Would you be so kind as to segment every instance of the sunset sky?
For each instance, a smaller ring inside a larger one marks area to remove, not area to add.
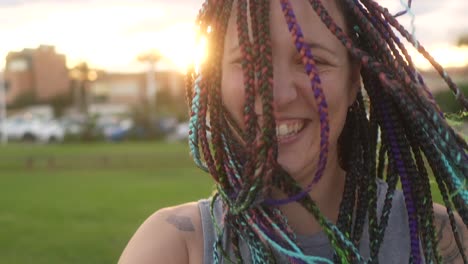
[[[9,51],[18,51],[24,48],[35,48],[41,44],[54,45],[59,52],[67,55],[68,63],[70,67],[81,61],[87,61],[94,67],[114,71],[140,71],[145,67],[135,59],[139,54],[152,49],[159,50],[167,58],[158,68],[174,68],[182,71],[194,54],[194,37],[193,22],[203,0],[41,0],[0,0],[0,69],[4,68],[4,58]],[[468,64],[468,47],[458,48],[455,45],[459,36],[463,33],[468,33],[468,0],[414,0],[413,5],[415,16],[416,36],[436,58],[445,66],[462,66]],[[381,4],[388,7],[393,14],[402,9],[401,0],[379,0]],[[399,19],[409,29],[409,15]],[[416,62],[422,68],[428,67],[420,57]]]

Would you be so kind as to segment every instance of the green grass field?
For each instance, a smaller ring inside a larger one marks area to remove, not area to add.
[[[60,263],[116,263],[128,240],[142,222],[159,208],[195,200],[209,196],[213,189],[211,177],[196,168],[190,157],[187,145],[180,143],[124,143],[120,144],[100,143],[99,144],[31,145],[14,144],[0,147],[0,181],[1,185],[0,202],[0,263],[16,264],[29,263],[41,264]],[[440,202],[440,195],[435,192],[435,200]]]
[[[1,184],[0,203],[0,263],[18,264],[23,263],[116,263],[120,254],[130,237],[144,220],[159,208],[199,199],[210,195],[212,188],[212,181],[208,176],[195,167],[188,154],[188,148],[185,144],[142,143],[108,144],[103,143],[90,145],[57,145],[51,146],[29,145],[11,145],[0,148],[0,180]]]

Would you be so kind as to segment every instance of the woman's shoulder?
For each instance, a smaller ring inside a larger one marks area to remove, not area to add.
[[[201,221],[199,209],[197,202],[192,202],[170,207],[164,208],[157,211],[148,218],[144,222],[138,229],[131,239],[120,257],[119,263],[123,264],[128,263],[200,263],[194,260],[202,259],[203,246],[199,241],[203,241],[203,237]]]

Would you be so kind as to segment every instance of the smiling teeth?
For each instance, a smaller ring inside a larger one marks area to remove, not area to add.
[[[297,121],[293,122],[290,122],[276,125],[276,135],[278,138],[283,137],[290,136],[297,133],[302,129],[304,125],[304,121]]]

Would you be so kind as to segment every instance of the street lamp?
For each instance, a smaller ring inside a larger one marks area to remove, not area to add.
[[[148,64],[147,78],[146,85],[146,94],[149,106],[149,111],[150,111],[149,115],[152,119],[154,113],[156,109],[156,105],[157,93],[155,75],[155,66],[158,61],[162,58],[161,54],[155,51],[152,51],[139,55],[137,59],[141,62],[144,62]]]
[[[69,74],[71,79],[79,82],[79,88],[74,90],[74,100],[77,104],[78,109],[83,112],[87,115],[89,114],[88,109],[90,102],[90,92],[88,87],[89,83],[95,81],[98,76],[97,72],[89,68],[86,62],[83,62],[72,68]]]
[[[1,124],[1,132],[2,130],[1,137],[1,141],[4,146],[6,144],[8,140],[6,130],[6,113],[7,109],[6,104],[6,91],[7,87],[6,86],[6,82],[4,76],[4,71],[0,73],[0,106],[1,112],[0,116]]]

